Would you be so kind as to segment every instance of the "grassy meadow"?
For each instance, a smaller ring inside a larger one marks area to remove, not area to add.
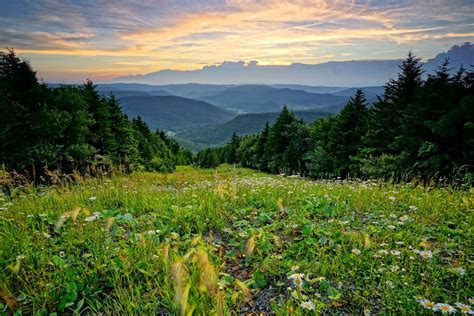
[[[474,257],[473,228],[474,190],[422,187],[411,184],[395,185],[372,181],[311,181],[298,178],[275,176],[224,165],[214,170],[203,170],[180,166],[173,174],[139,173],[111,178],[81,180],[74,184],[65,184],[48,187],[18,187],[0,197],[0,315],[15,315],[96,314],[221,315],[250,314],[303,315],[322,314],[398,314],[469,313],[474,303],[473,261]]]

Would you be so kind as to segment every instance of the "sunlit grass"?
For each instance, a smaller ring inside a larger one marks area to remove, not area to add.
[[[19,310],[26,314],[46,315],[51,312],[104,313],[132,314],[168,312],[172,314],[229,314],[272,310],[279,315],[343,312],[355,314],[449,312],[448,304],[459,312],[470,308],[474,294],[472,279],[474,192],[440,188],[436,189],[374,182],[311,181],[269,175],[222,165],[218,170],[204,170],[182,167],[172,174],[138,173],[106,179],[92,179],[73,185],[15,190],[12,197],[4,195],[0,197],[0,311]]]

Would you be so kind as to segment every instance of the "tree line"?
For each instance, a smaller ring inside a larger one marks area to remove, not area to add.
[[[272,173],[299,174],[316,178],[347,177],[407,179],[445,179],[472,183],[474,176],[474,73],[461,67],[454,75],[448,60],[433,73],[424,78],[420,59],[410,52],[400,66],[398,77],[387,82],[383,94],[371,105],[367,104],[363,91],[359,89],[338,114],[327,118],[318,119],[309,125],[305,124],[284,107],[275,123],[271,126],[267,125],[259,134],[239,137],[234,134],[226,145],[216,148],[209,148],[197,153],[197,163],[203,167],[213,167],[221,163],[232,163]]]
[[[28,175],[31,179],[39,179],[45,176],[46,170],[59,170],[64,173],[76,172],[87,173],[98,169],[107,170],[119,166],[126,171],[138,170],[161,171],[173,171],[176,164],[188,164],[192,158],[191,152],[183,150],[177,142],[167,137],[163,131],[153,132],[140,117],[130,119],[123,113],[119,102],[113,95],[101,96],[91,80],[80,86],[62,86],[58,88],[51,88],[39,81],[34,71],[28,62],[18,58],[12,50],[0,53],[0,166],[9,171],[14,171]]]

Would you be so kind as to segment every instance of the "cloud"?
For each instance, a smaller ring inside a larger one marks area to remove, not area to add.
[[[37,55],[68,56],[72,64],[79,58],[102,56],[109,58],[107,71],[119,71],[148,72],[166,68],[193,69],[203,64],[211,65],[224,60],[257,60],[262,64],[287,64],[301,61],[318,63],[333,58],[340,60],[347,58],[367,59],[374,55],[397,54],[401,58],[409,48],[418,48],[427,57],[456,43],[473,40],[474,8],[471,1],[451,0],[412,1],[404,0],[357,0],[352,1],[298,0],[289,1],[279,0],[252,1],[248,0],[184,0],[132,1],[126,0],[108,1],[86,0],[34,0],[7,1],[0,15],[0,24],[8,26],[0,29],[0,45],[16,47],[19,52],[28,56],[34,64]]]

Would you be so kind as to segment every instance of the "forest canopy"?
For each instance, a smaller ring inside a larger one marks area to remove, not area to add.
[[[0,162],[7,171],[15,171],[26,174],[31,178],[38,179],[44,176],[47,170],[59,170],[64,173],[78,171],[85,174],[98,168],[107,170],[119,166],[128,171],[135,170],[172,171],[176,165],[189,163],[192,156],[190,152],[185,151],[173,140],[167,137],[163,131],[152,132],[139,116],[130,120],[122,111],[119,101],[112,95],[103,97],[99,94],[93,82],[89,81],[80,86],[62,86],[58,88],[51,88],[38,80],[35,72],[27,61],[19,59],[13,50],[0,53],[0,127]]]
[[[318,178],[349,177],[407,179],[417,178],[426,179],[446,179],[472,183],[474,167],[474,73],[463,68],[453,72],[447,60],[435,73],[424,76],[419,58],[410,52],[401,65],[398,77],[387,82],[382,96],[372,105],[368,104],[362,91],[358,90],[338,115],[319,119],[309,125],[305,124],[284,107],[273,126],[268,125],[258,134],[239,138],[234,134],[229,143],[221,147],[202,151],[197,155],[198,163],[204,167],[212,167],[224,162],[240,164],[244,166],[273,173],[298,174]]]

